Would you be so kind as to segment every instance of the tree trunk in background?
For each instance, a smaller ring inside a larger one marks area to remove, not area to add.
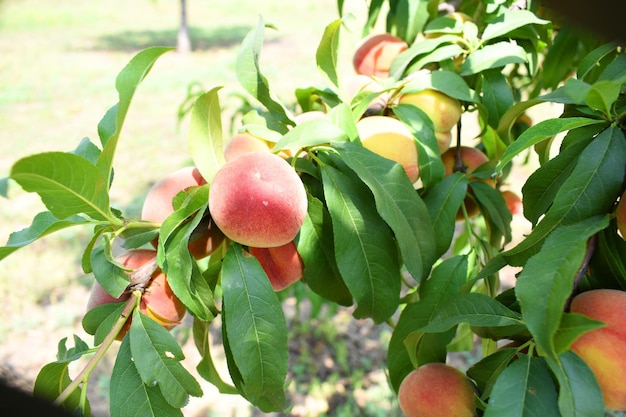
[[[180,14],[180,24],[177,37],[177,51],[180,53],[187,53],[191,52],[191,42],[187,20],[187,11],[186,0],[180,0],[180,7],[181,5]]]

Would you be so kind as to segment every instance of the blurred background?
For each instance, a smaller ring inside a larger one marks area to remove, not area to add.
[[[149,46],[176,46],[181,24],[181,0],[154,0],[90,2],[82,0],[0,0],[0,178],[6,177],[15,161],[32,153],[73,150],[84,136],[98,144],[97,124],[108,109],[118,101],[115,76],[138,51]],[[338,18],[336,0],[240,0],[218,1],[185,0],[190,49],[164,54],[138,89],[125,122],[114,163],[116,176],[111,191],[112,205],[130,216],[138,216],[144,195],[155,180],[191,162],[187,148],[187,117],[179,124],[176,116],[189,91],[208,90],[219,85],[226,137],[230,128],[229,117],[242,103],[243,92],[236,79],[234,65],[240,43],[261,17],[276,28],[266,30],[260,65],[273,90],[287,106],[295,103],[294,89],[324,85],[315,64],[315,52],[326,25]],[[40,367],[56,359],[57,343],[66,337],[71,348],[74,333],[90,344],[94,341],[80,326],[93,277],[82,273],[79,257],[92,231],[81,228],[69,228],[19,250],[0,263],[0,375],[30,391]],[[317,302],[297,303],[304,288],[296,286],[284,299],[290,327],[290,382],[288,391],[293,408],[283,416],[387,416],[401,415],[383,372],[389,328],[352,320],[349,310],[337,309]],[[10,233],[29,226],[34,216],[45,209],[37,196],[26,193],[11,183],[8,200],[0,197],[0,245],[5,245]],[[184,411],[185,416],[262,416],[239,397],[220,395],[209,383],[204,384],[205,397],[192,399]],[[114,348],[92,375],[89,388],[94,417],[108,417],[108,376],[116,354]],[[345,1],[344,10],[354,13],[354,19],[342,33],[340,64],[351,70],[351,52],[360,35],[365,9],[361,0]],[[190,339],[190,326],[181,326],[174,331],[185,348],[187,367],[193,373],[199,358]],[[215,359],[224,377],[228,377],[220,346],[219,324],[215,325]],[[85,362],[79,361],[69,368],[74,375]]]

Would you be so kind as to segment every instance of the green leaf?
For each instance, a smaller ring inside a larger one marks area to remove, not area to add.
[[[436,258],[435,249],[435,235],[426,205],[414,189],[402,167],[395,163],[385,160],[372,152],[355,143],[348,142],[334,145],[343,161],[354,171],[373,193],[377,211],[387,223],[395,235],[404,263],[409,273],[419,282],[427,277]]]
[[[416,144],[418,152],[419,176],[422,183],[427,188],[440,181],[445,175],[445,169],[442,163],[438,144],[436,139],[432,122],[424,111],[413,105],[400,104],[393,108],[394,115],[408,127],[416,140]]]
[[[505,202],[501,194],[498,190],[483,182],[477,181],[472,181],[469,184],[471,190],[489,227],[487,231],[489,240],[492,246],[496,247],[500,247],[511,241],[512,237],[511,232],[511,227],[512,215]],[[504,237],[504,242],[501,241]]]
[[[549,358],[546,359],[550,369],[558,381],[559,389],[558,405],[562,416],[581,417],[603,417],[605,414],[604,404],[601,390],[594,375],[591,370],[583,360],[570,350],[560,355],[557,360]]]
[[[403,310],[393,331],[387,353],[387,363],[391,385],[396,392],[401,382],[408,373],[414,369],[416,364],[412,363],[411,357],[422,356],[421,349],[435,355],[433,351],[439,347],[439,354],[445,359],[447,353],[445,346],[454,337],[454,332],[448,335],[448,341],[435,339],[441,334],[428,335],[417,331],[428,324],[432,319],[437,311],[443,308],[451,299],[457,295],[461,287],[466,283],[468,263],[466,256],[457,256],[445,260],[434,269],[431,277],[420,285],[420,297],[417,302],[408,304]],[[409,354],[405,344],[408,337],[415,338],[420,338],[421,343],[416,344],[413,352]]]
[[[314,292],[329,300],[345,306],[351,305],[353,301],[352,296],[342,279],[338,269],[333,246],[333,233],[330,215],[322,202],[308,193],[308,214],[300,230],[297,248],[305,266],[304,270],[303,279]]]
[[[581,140],[564,149],[561,149],[558,155],[549,160],[534,171],[528,178],[522,188],[523,198],[523,207],[524,215],[533,225],[537,223],[542,215],[549,209],[553,202],[555,197],[565,180],[569,177],[577,162],[580,154],[591,141],[593,136],[591,134],[587,139]],[[584,131],[589,131],[589,128],[594,129],[599,125],[593,125],[573,130],[569,132]]]
[[[15,251],[34,242],[39,239],[58,231],[78,225],[90,224],[87,220],[79,216],[71,216],[65,219],[61,220],[56,217],[50,212],[46,211],[38,214],[34,217],[32,222],[29,227],[16,232],[11,233],[5,246],[0,247],[0,260],[5,258]]]
[[[601,216],[609,212],[614,202],[620,193],[626,168],[624,164],[626,157],[626,139],[619,128],[611,127],[601,133],[581,152],[576,165],[570,176],[564,181],[557,194],[551,207],[542,220],[520,244],[502,254],[510,265],[521,266],[529,256],[537,252],[544,239],[559,225],[573,224],[595,216]]]
[[[288,125],[293,125],[293,121],[289,118],[286,108],[271,95],[268,79],[260,72],[260,55],[263,43],[265,24],[261,16],[255,29],[249,32],[244,39],[238,54],[235,65],[237,78],[242,87],[253,97],[255,98],[269,110],[270,116],[283,126],[282,133],[286,133]]]
[[[55,400],[72,381],[69,375],[69,361],[57,361],[43,365],[36,378],[33,389],[33,396],[52,402]],[[79,387],[63,402],[62,407],[68,411],[73,412],[79,409],[81,402],[81,397],[83,397],[82,388]],[[87,408],[85,414],[89,416],[89,408]]]
[[[520,355],[519,359],[515,360],[500,374],[495,383],[485,410],[484,417],[522,417],[545,416],[560,416],[557,401],[557,392],[556,387],[543,359],[524,355]]]
[[[413,79],[402,89],[402,93],[408,93],[417,92],[426,89],[433,89],[441,92],[462,102],[479,102],[480,99],[474,90],[471,89],[463,77],[451,71],[435,71],[421,74]]]
[[[47,208],[55,217],[62,219],[81,214],[85,214],[93,219],[112,222],[119,221],[112,214],[109,206],[108,181],[94,165],[87,160],[74,154],[61,152],[47,152],[28,156],[17,161],[12,167],[10,176],[27,192],[34,192],[38,194]]]
[[[433,225],[435,233],[436,249],[436,255],[441,256],[448,250],[452,241],[456,229],[455,224],[457,213],[466,196],[468,181],[467,176],[461,173],[453,173],[442,180],[429,189],[424,197],[424,201],[428,209]]]
[[[265,412],[282,411],[285,407],[286,400],[284,387],[288,364],[287,327],[279,299],[273,290],[265,273],[256,258],[245,254],[239,244],[232,244],[224,259],[222,270],[223,302],[227,313],[224,318],[229,349],[242,380],[234,382],[245,398]]]
[[[172,407],[181,408],[187,404],[189,396],[201,397],[203,393],[201,387],[195,379],[184,367],[180,362],[185,358],[181,348],[169,331],[152,319],[135,310],[132,319],[131,327],[129,332],[130,348],[136,369],[139,374],[144,385],[149,386],[157,386],[164,398]]]
[[[480,392],[482,398],[488,398],[498,377],[507,367],[510,361],[518,354],[518,350],[514,348],[500,348],[491,354],[483,358],[474,364],[467,370],[467,374],[476,384]]]
[[[523,319],[534,338],[540,351],[545,355],[556,358],[557,352],[554,341],[555,334],[559,328],[565,304],[572,290],[575,276],[584,258],[589,237],[606,227],[608,223],[606,218],[591,218],[586,221],[576,224],[558,227],[547,238],[540,251],[529,259],[518,277],[515,292],[520,303]]]
[[[154,385],[147,385],[143,383],[140,375],[135,365],[134,359],[131,353],[130,340],[128,335],[122,341],[111,374],[109,400],[110,398],[110,417],[184,417],[180,408],[171,406],[165,399],[159,387]]]
[[[532,126],[522,133],[506,150],[496,168],[498,173],[517,155],[526,149],[554,136],[562,132],[594,124],[605,123],[605,121],[581,117],[572,117],[570,118],[564,118],[548,119],[540,122]]]
[[[218,91],[221,87],[216,87],[199,97],[195,102],[192,109],[188,136],[190,152],[194,163],[206,181],[210,184],[218,168],[224,164],[224,149],[221,116],[221,108],[219,100]]]
[[[357,302],[357,307],[353,314],[356,318],[371,317],[377,324],[390,317],[397,308],[401,284],[400,277],[400,266],[397,259],[395,242],[390,229],[377,212],[374,206],[372,195],[365,185],[339,170],[328,165],[323,165],[322,172],[324,191],[333,226],[335,254],[340,272],[346,285]]]
[[[218,371],[213,361],[211,353],[210,334],[209,330],[211,322],[200,320],[194,317],[193,326],[193,338],[197,349],[201,356],[201,360],[196,367],[199,375],[217,388],[220,393],[225,394],[238,394],[237,389],[223,380]]]
[[[426,54],[428,54],[438,49],[442,45],[446,43],[452,43],[459,40],[459,35],[443,35],[438,37],[430,39],[425,39],[418,42],[413,42],[408,48],[395,58],[390,67],[390,77],[397,80],[401,79],[409,64],[417,58]]]
[[[503,73],[497,70],[489,70],[482,73],[482,102],[488,110],[488,124],[496,129],[502,117],[514,104],[514,99],[512,91]]]
[[[580,60],[577,70],[577,78],[584,81],[593,82],[588,80],[587,81],[587,76],[597,70],[601,61],[608,56],[611,57],[617,52],[618,43],[612,42],[601,45],[590,52]]]
[[[497,38],[504,37],[515,30],[527,25],[546,25],[550,23],[549,21],[538,18],[535,14],[527,10],[508,10],[491,21],[486,26],[481,37],[481,41],[484,43]]]
[[[420,0],[416,1],[412,0],[399,0],[396,5],[396,26],[397,36],[406,41],[409,45],[413,44],[417,36],[423,29],[429,17],[428,8],[428,1]]]
[[[477,293],[470,293],[466,294],[461,294],[447,300],[446,304],[439,309],[428,324],[419,330],[423,332],[439,332],[447,330],[456,325],[462,323],[468,323],[469,325],[481,327],[492,326],[508,326],[521,324],[521,319],[519,315],[492,298],[486,295]]]
[[[125,291],[130,282],[128,274],[121,264],[117,263],[113,258],[111,244],[108,239],[103,239],[102,244],[94,248],[90,255],[90,261],[94,276],[100,285],[111,295],[117,298]]]
[[[98,125],[98,131],[103,148],[102,152],[96,165],[105,179],[105,184],[110,185],[113,173],[112,167],[114,157],[122,127],[133,97],[138,86],[148,74],[154,64],[159,57],[165,53],[174,49],[170,47],[151,47],[143,50],[136,54],[122,70],[118,75],[116,79],[116,89],[118,93],[119,99],[118,103],[109,110]]]
[[[605,323],[590,318],[581,314],[573,313],[563,313],[560,324],[554,336],[554,343],[556,352],[559,354],[568,350],[573,342],[584,333],[597,328],[605,326]]]
[[[617,81],[599,81],[593,84],[585,97],[585,101],[589,107],[590,107],[601,112],[608,117],[612,114],[612,107],[619,96],[624,79]]]
[[[296,126],[283,136],[274,147],[273,150],[288,149],[286,148],[297,149],[330,143],[336,141],[344,141],[348,139],[346,132],[334,123],[325,118],[323,119],[313,120],[307,121]]]
[[[334,87],[339,88],[339,82],[337,72],[340,28],[343,23],[341,19],[337,19],[326,26],[325,30],[316,52],[316,60],[317,66],[321,73]]]
[[[182,205],[162,222],[159,238],[159,248],[157,259],[163,271],[168,277],[168,282],[173,291],[193,315],[203,320],[211,320],[216,310],[211,289],[202,277],[199,269],[188,248],[190,237],[202,220],[208,204],[208,187],[203,186],[190,188]]]
[[[487,45],[480,49],[468,55],[462,65],[459,71],[459,75],[466,76],[477,74],[483,71],[496,68],[501,68],[509,64],[524,63],[528,60],[525,50],[521,47],[512,42],[504,41],[493,44]]]

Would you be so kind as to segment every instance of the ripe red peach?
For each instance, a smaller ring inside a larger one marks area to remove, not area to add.
[[[433,123],[435,132],[450,132],[453,127],[457,125],[461,117],[462,112],[462,108],[459,101],[441,92],[431,89],[426,89],[415,93],[406,93],[401,95],[398,101],[399,104],[410,104],[417,107],[426,113]]]
[[[141,297],[139,309],[142,313],[150,317],[169,330],[180,324],[186,312],[185,306],[175,295],[170,288],[165,274],[157,267],[150,277],[150,281]],[[156,259],[157,252],[149,249],[133,249],[119,256],[115,260],[130,270],[135,270]],[[127,300],[130,295],[128,291],[118,298],[112,297],[97,281],[92,288],[87,306],[88,310],[103,304]],[[130,328],[131,320],[129,317],[116,339],[121,340]]]
[[[394,59],[402,52],[408,48],[408,44],[400,38],[388,33],[381,33],[367,36],[360,41],[356,48],[353,58],[353,65],[357,74],[386,78],[389,76],[389,70]]]
[[[574,297],[570,306],[570,312],[581,314],[605,323],[604,327],[597,328],[581,335],[571,346],[571,350],[581,357],[592,370],[601,388],[606,408],[617,410],[626,411],[626,351],[626,292],[613,289],[596,289],[581,293]]]
[[[263,151],[270,152],[270,147],[266,141],[255,136],[248,132],[240,132],[233,136],[226,145],[224,152],[225,160],[227,162],[244,153]]]
[[[514,192],[510,190],[502,190],[501,194],[508,208],[512,215],[517,215],[523,213],[523,203],[521,198]]]
[[[240,156],[223,165],[217,172],[211,184],[209,199],[209,208],[212,218],[225,235],[232,240],[244,245],[258,247],[272,247],[285,245],[296,237],[307,213],[307,198],[304,186],[299,176],[289,163],[277,155],[267,152],[252,152]]]
[[[475,416],[474,396],[476,391],[473,383],[466,375],[459,370],[443,363],[429,363],[419,367],[407,375],[401,383],[398,392],[398,399],[401,410],[408,417],[471,417]]]
[[[362,143],[364,147],[379,155],[396,162],[403,167],[410,181],[413,183],[419,178],[419,173],[417,144],[411,132],[406,125],[399,120],[389,116],[383,116],[377,115],[364,118],[358,121],[356,125]]]
[[[275,291],[279,291],[288,287],[302,278],[304,265],[296,246],[293,241],[281,246],[266,248],[249,247],[250,254],[257,258],[257,259],[266,273],[272,286]]]

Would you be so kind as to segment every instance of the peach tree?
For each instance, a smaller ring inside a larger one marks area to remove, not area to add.
[[[340,71],[339,39],[348,19],[339,0],[339,19],[328,24],[314,54],[324,85],[295,87],[293,105],[275,96],[259,65],[266,23],[261,19],[241,43],[236,62],[237,78],[250,100],[235,129],[245,139],[227,159],[231,136],[224,128],[219,86],[189,98],[189,152],[194,167],[170,190],[161,189],[164,213],[132,218],[110,204],[109,189],[114,179],[114,156],[123,151],[122,128],[138,86],[168,47],[152,47],[137,53],[115,79],[119,101],[104,114],[98,126],[98,140],[83,139],[74,150],[34,154],[16,161],[0,190],[11,182],[39,196],[45,207],[28,228],[14,233],[0,250],[0,259],[33,242],[66,228],[83,227],[94,231],[82,255],[82,271],[95,277],[94,299],[81,322],[94,341],[60,340],[56,360],[42,368],[35,383],[34,392],[80,415],[91,415],[86,391],[90,375],[108,349],[117,349],[110,390],[110,416],[179,416],[190,396],[202,397],[201,385],[181,362],[184,357],[180,343],[169,331],[189,315],[195,345],[202,358],[195,370],[224,394],[241,395],[265,413],[289,408],[286,392],[288,369],[288,329],[280,295],[295,282],[330,303],[350,308],[354,318],[392,326],[386,368],[390,389],[410,399],[399,403],[407,415],[417,415],[418,394],[401,385],[426,364],[445,363],[450,353],[480,348],[480,355],[462,376],[472,382],[473,395],[463,396],[465,415],[505,416],[603,416],[606,408],[626,410],[625,378],[626,316],[607,318],[569,309],[576,294],[599,290],[626,291],[626,245],[623,234],[626,209],[618,210],[626,175],[626,58],[622,46],[549,19],[545,7],[506,0],[460,1],[454,9],[438,1],[374,1],[370,2],[354,67],[361,80]],[[503,192],[515,179],[514,164],[526,164],[532,155],[539,163],[522,187],[523,214],[533,231],[512,244],[512,215]],[[601,329],[615,327],[615,343],[595,346],[596,354],[587,355],[571,347],[581,336]],[[221,375],[213,362],[209,331],[219,321],[229,375]],[[530,123],[526,111],[541,103],[556,103],[563,108],[561,116]],[[296,177],[285,190],[282,173],[267,180],[267,195],[251,184],[277,170]],[[259,200],[250,208],[242,199],[234,209],[215,209],[214,199],[226,204],[242,194]],[[502,286],[501,273],[508,266],[518,268],[513,288]],[[262,174],[247,172],[261,156],[275,163]],[[80,374],[70,376],[69,365],[83,356],[89,358]],[[212,190],[215,179],[242,158],[233,174]],[[382,18],[385,34],[382,41],[372,41]],[[459,106],[451,125],[438,120]],[[467,133],[466,120],[475,120],[479,133]],[[276,240],[286,222],[293,226],[282,241]],[[605,354],[610,359],[608,375],[599,363]],[[622,301],[608,307],[617,312],[626,311]],[[217,194],[227,187],[236,187],[227,198]],[[296,205],[305,211],[295,217]]]

